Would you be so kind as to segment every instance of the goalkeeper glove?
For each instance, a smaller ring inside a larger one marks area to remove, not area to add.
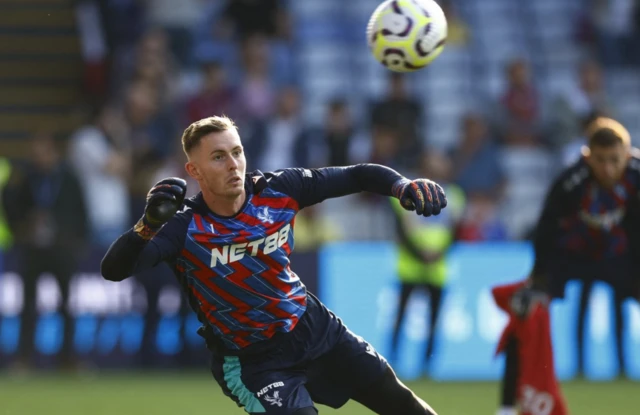
[[[418,215],[422,215],[426,217],[433,215],[438,215],[447,205],[447,200],[443,188],[433,181],[426,179],[419,179],[413,180],[405,179],[401,179],[393,185],[392,194],[399,200],[401,205],[404,209],[412,211],[415,210]]]
[[[155,184],[147,194],[145,210],[143,216],[134,227],[134,232],[144,239],[149,240],[158,232],[163,225],[173,217],[183,203],[186,194],[187,186],[186,181],[180,178],[173,177],[164,179]]]

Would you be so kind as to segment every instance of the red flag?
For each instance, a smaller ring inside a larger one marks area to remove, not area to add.
[[[537,304],[528,317],[524,319],[519,318],[512,313],[509,306],[510,298],[527,283],[523,281],[518,283],[499,286],[493,289],[492,293],[497,305],[503,310],[509,314],[510,318],[498,344],[497,353],[502,352],[511,336],[516,338],[518,346],[518,399],[522,415],[568,415],[568,410],[555,374],[551,334],[550,318],[548,308],[542,304]]]

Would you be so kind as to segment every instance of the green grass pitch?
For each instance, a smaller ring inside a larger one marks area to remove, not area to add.
[[[231,415],[244,413],[219,391],[218,386],[207,373],[183,373],[159,372],[155,373],[116,373],[87,377],[64,375],[37,375],[16,379],[0,374],[0,415],[104,415],[108,414],[135,415],[147,414],[160,415]],[[637,415],[640,411],[640,383],[617,381],[610,383],[569,382],[562,386],[573,415]],[[424,381],[407,383],[416,393],[433,405],[440,415],[491,415],[495,413],[498,390],[496,383],[440,383]],[[364,415],[371,413],[357,403],[351,403],[336,411],[320,406],[320,414]]]

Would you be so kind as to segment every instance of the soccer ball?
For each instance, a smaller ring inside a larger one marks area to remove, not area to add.
[[[443,50],[447,35],[447,23],[444,13],[439,5],[433,0],[387,0],[378,6],[371,16],[367,28],[367,36],[369,47],[375,59],[394,72],[411,72],[423,68],[432,62]]]

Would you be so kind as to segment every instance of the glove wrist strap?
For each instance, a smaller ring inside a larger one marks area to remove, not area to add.
[[[406,185],[412,182],[408,178],[403,178],[398,180],[392,185],[392,192],[391,190],[392,195],[398,199],[402,196],[402,192]]]
[[[147,241],[151,239],[157,234],[161,227],[161,226],[156,227],[151,225],[145,218],[143,215],[135,225],[133,229],[135,233],[143,239]]]

